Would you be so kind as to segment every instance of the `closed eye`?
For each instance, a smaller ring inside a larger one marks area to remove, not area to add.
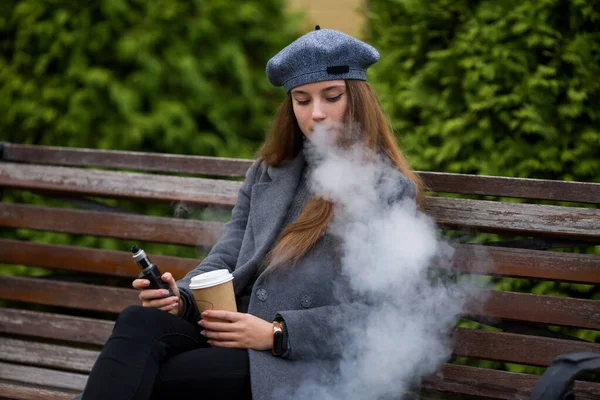
[[[328,102],[337,102],[342,97],[343,93],[340,93],[340,94],[334,97],[328,98],[327,99]]]
[[[308,105],[310,101],[311,100],[298,100],[296,99],[297,104],[300,105]]]

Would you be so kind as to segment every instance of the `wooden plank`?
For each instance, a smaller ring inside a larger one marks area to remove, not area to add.
[[[472,200],[428,197],[425,204],[425,211],[433,217],[437,223],[453,229],[467,229],[516,235],[525,235],[559,237],[600,243],[600,209],[534,205]],[[214,222],[143,216],[119,213],[110,213],[35,206],[18,204],[0,203],[0,226],[16,227],[124,238],[132,238],[159,242],[198,245],[210,245],[222,234],[222,224]],[[173,225],[181,225],[182,232],[177,235],[172,234]]]
[[[600,283],[600,256],[596,255],[494,247],[463,244],[456,246],[453,261],[456,270],[482,274],[495,274],[514,277],[536,278],[569,282],[596,284]],[[140,272],[132,261],[129,252],[85,248],[76,246],[53,245],[5,239],[0,239],[0,262],[69,270],[134,278]],[[197,266],[202,260],[149,254],[151,260],[165,272],[169,271],[178,279]],[[187,236],[178,232],[179,225],[174,225],[168,229],[173,237],[185,238]],[[214,245],[204,235],[205,245]],[[157,232],[164,231],[157,228],[152,230]],[[0,204],[0,216],[3,208]],[[73,224],[75,229],[79,225]]]
[[[19,400],[72,400],[77,392],[62,390],[57,390],[37,387],[25,384],[19,384],[4,382],[0,382],[0,393],[3,398]]]
[[[521,400],[527,400],[539,376],[529,374],[517,373],[466,366],[446,364],[442,370],[441,376],[427,379],[423,384],[423,389],[473,396],[477,396],[488,399]],[[578,399],[600,399],[600,384],[581,381],[576,381],[574,387]]]
[[[4,143],[4,160],[40,164],[86,167],[90,166],[122,169],[235,177],[243,177],[246,170],[252,165],[252,160],[198,156],[107,150],[75,148]],[[494,196],[592,203],[600,203],[600,184],[594,183],[474,175],[419,171],[419,174],[429,189],[435,192],[474,194]]]
[[[118,313],[128,306],[141,304],[138,290],[77,283],[71,283],[35,278],[28,278],[9,276],[0,276],[0,298],[8,300],[27,302],[96,311]]]
[[[0,165],[0,186],[17,189],[83,196],[92,196],[122,198],[151,201],[176,202],[205,205],[226,206],[234,206],[241,183],[233,181],[124,172],[22,164],[3,162]]]
[[[454,269],[481,274],[495,274],[514,277],[534,278],[570,282],[600,284],[600,256],[598,255],[547,251],[483,246],[479,245],[463,245],[456,245],[453,260]]]
[[[252,160],[228,158],[141,152],[76,148],[5,143],[3,160],[38,164],[87,167],[91,166],[108,168],[168,172],[230,177],[244,177],[246,170],[252,165]]]
[[[30,336],[76,343],[96,345],[103,346],[111,333],[115,323],[111,321],[80,317],[76,317],[58,314],[6,308],[0,308],[0,333],[16,335]]]
[[[13,363],[68,371],[89,374],[100,352],[57,345],[5,338],[0,338],[0,361],[4,361]]]
[[[87,375],[68,372],[57,371],[35,367],[22,366],[0,362],[0,379],[9,381],[29,384],[59,389],[65,389],[75,391],[83,391],[87,380]]]
[[[0,203],[0,226],[45,230],[56,232],[90,235],[115,238],[194,246],[212,246],[223,233],[223,224],[215,222],[119,213],[112,213],[84,210],[5,203]]]
[[[500,202],[464,199],[427,197],[424,206],[424,210],[435,219],[438,224],[454,229],[466,229],[516,235],[560,237],[600,243],[600,209],[568,207]]]
[[[600,352],[600,344],[582,341],[547,338],[509,333],[460,328],[456,328],[454,332],[454,355],[490,360],[547,367],[551,364],[554,358],[562,354],[581,352]]]
[[[434,172],[418,172],[428,189],[437,192],[486,195],[492,196],[522,198],[587,203],[600,204],[600,184],[596,183],[549,180],[492,176],[457,174]]]
[[[130,252],[85,248],[76,246],[54,245],[6,239],[0,239],[0,263],[16,264],[52,268],[123,277],[136,278],[140,271],[138,267],[133,261]],[[162,272],[171,272],[176,279],[180,279],[199,264],[200,259],[194,259],[148,254],[150,260],[160,268]]]
[[[458,328],[454,331],[454,355],[490,360],[541,366],[545,367],[551,364],[553,359],[559,355],[576,352],[600,352],[600,344],[580,341],[545,338],[507,333]],[[64,346],[5,338],[0,338],[0,361],[4,361],[41,367],[66,370],[74,372],[89,373],[99,355],[98,351],[87,350]]]
[[[475,298],[466,306],[465,315],[488,316],[511,320],[526,321],[554,325],[577,327],[587,329],[600,330],[600,301],[541,295],[490,290],[481,292],[479,298]]]
[[[475,298],[466,306],[465,314],[492,317],[590,329],[600,329],[600,301],[497,291],[482,291],[479,298]],[[129,305],[139,304],[138,290],[74,283],[69,283],[44,279],[0,276],[0,298],[17,301],[29,302],[73,308],[117,313]]]

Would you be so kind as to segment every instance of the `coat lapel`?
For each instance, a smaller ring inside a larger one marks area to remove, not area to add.
[[[255,256],[262,258],[268,252],[279,233],[287,211],[292,200],[303,171],[305,161],[302,151],[293,159],[277,168],[267,167],[267,173],[270,181],[262,182],[254,185],[252,190],[250,224],[254,234],[255,250]]]

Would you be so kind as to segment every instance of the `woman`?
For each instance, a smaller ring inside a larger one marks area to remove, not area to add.
[[[360,141],[367,147],[388,158],[398,169],[398,197],[420,197],[420,184],[399,150],[374,93],[366,82],[366,69],[380,57],[373,47],[340,32],[318,28],[302,36],[271,59],[267,65],[267,76],[272,84],[285,87],[287,97],[280,107],[257,160],[248,171],[224,234],[201,264],[177,283],[168,272],[162,276],[176,295],[169,297],[166,291],[146,289],[148,282],[139,278],[132,283],[140,292],[143,307],[130,307],[121,313],[113,331],[92,371],[83,395],[84,399],[128,399],[171,398],[192,394],[197,398],[243,398],[268,399],[276,397],[275,387],[287,394],[307,379],[322,379],[324,371],[333,369],[343,349],[344,327],[357,313],[363,312],[364,303],[337,295],[344,286],[335,245],[327,230],[336,206],[323,199],[311,198],[307,183],[307,162],[302,151],[305,138],[313,141],[315,132],[323,131],[339,144],[344,144],[347,134],[340,127],[354,122],[361,129]],[[223,267],[233,272],[238,312],[211,310],[201,315],[223,319],[228,323],[207,322],[199,315],[189,288],[191,277]],[[281,328],[284,341],[274,343],[274,335]]]

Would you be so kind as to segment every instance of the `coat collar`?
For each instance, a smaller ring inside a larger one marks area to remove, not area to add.
[[[294,159],[285,162],[278,167],[267,167],[267,174],[270,179],[254,185],[252,190],[250,222],[254,237],[256,253],[262,258],[269,251],[280,232],[287,211],[290,205],[303,172],[305,161],[304,155],[301,151]]]

